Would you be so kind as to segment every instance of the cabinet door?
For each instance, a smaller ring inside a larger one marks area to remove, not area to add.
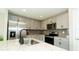
[[[59,47],[59,39],[55,37],[54,38],[54,45]]]
[[[68,50],[69,48],[68,44],[69,45],[68,39],[62,38],[56,38],[58,37],[54,38],[54,45],[60,47]]]
[[[57,17],[56,17],[57,29],[61,29],[61,25],[63,25],[62,22],[62,20],[60,16],[59,16]]]
[[[60,47],[61,47],[65,49],[69,50],[69,44],[68,39],[62,38]]]
[[[69,26],[69,22],[68,13],[64,13],[66,14],[63,14],[59,16],[58,16],[54,19],[56,19],[57,26],[57,29],[68,28]]]
[[[45,36],[43,35],[39,35],[39,38],[38,39],[44,42],[45,40]]]
[[[62,15],[62,19],[60,20],[62,20],[62,24],[60,25],[63,25],[63,28],[68,28],[69,26],[69,22],[68,13],[64,13],[66,14]]]

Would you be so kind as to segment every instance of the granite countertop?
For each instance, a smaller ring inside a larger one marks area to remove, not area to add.
[[[5,51],[16,50],[14,51],[18,50],[16,51],[22,50],[20,51],[25,51],[34,50],[32,51],[36,50],[34,51],[39,50],[37,51],[42,50],[46,51],[44,50],[51,51],[68,51],[62,48],[57,47],[53,45],[40,41],[36,39],[33,39],[39,41],[40,43],[33,45],[27,46],[26,44],[20,45],[18,41],[18,39],[14,39],[16,40],[10,40],[4,43],[1,43],[0,46],[0,50],[5,50],[3,51],[7,50]]]

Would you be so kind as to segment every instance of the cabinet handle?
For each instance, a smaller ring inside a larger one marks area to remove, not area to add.
[[[61,42],[59,42],[59,45],[61,45]]]

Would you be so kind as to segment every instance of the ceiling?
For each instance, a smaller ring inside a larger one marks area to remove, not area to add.
[[[67,10],[67,8],[10,8],[9,11],[15,14],[27,17],[39,20],[42,20],[52,16],[54,16]]]

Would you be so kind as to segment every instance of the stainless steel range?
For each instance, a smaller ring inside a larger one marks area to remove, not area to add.
[[[54,45],[54,36],[58,36],[59,35],[54,33],[56,32],[52,32],[50,33],[48,34],[50,35],[45,35],[45,42],[49,43],[50,44]]]

